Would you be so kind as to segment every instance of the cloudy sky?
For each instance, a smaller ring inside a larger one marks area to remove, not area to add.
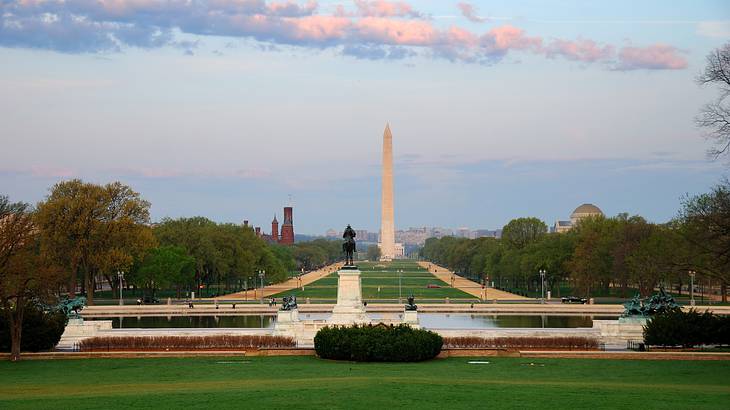
[[[610,215],[628,211],[662,223],[675,215],[684,195],[705,192],[726,173],[728,166],[706,159],[707,145],[692,121],[699,108],[717,94],[694,83],[708,53],[730,39],[730,7],[727,1],[460,1],[113,0],[0,0],[0,194],[32,203],[42,199],[53,183],[73,177],[101,183],[120,179],[152,202],[153,218],[202,215],[218,221],[241,222],[244,218],[264,227],[292,196],[296,232],[316,234],[350,223],[357,228],[376,230],[379,225],[379,169],[383,127],[388,121],[394,134],[396,222],[398,228],[428,225],[497,229],[516,216],[538,216],[550,224],[584,202],[593,202]]]

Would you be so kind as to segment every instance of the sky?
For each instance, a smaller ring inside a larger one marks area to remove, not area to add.
[[[121,180],[151,202],[152,220],[201,215],[220,222],[240,223],[245,219],[267,230],[275,212],[281,222],[283,205],[293,204],[296,233],[321,234],[328,228],[378,229],[380,221],[380,168],[383,129],[388,122],[393,133],[396,227],[436,226],[498,229],[515,217],[537,216],[550,225],[583,203],[594,203],[610,216],[623,212],[641,215],[653,222],[665,222],[676,215],[685,196],[706,192],[728,174],[728,163],[707,159],[708,144],[692,121],[702,106],[717,97],[717,90],[694,83],[708,53],[730,40],[730,1],[426,1],[100,0],[0,0],[0,193],[14,201],[39,202],[58,181],[77,178],[98,184]]]

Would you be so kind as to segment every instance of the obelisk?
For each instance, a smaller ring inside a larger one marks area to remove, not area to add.
[[[387,123],[383,135],[382,185],[381,224],[380,240],[381,260],[390,260],[394,259],[395,253],[393,191],[393,170],[392,147],[392,133]]]

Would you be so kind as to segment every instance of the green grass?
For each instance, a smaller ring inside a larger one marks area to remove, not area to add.
[[[362,289],[362,295],[365,300],[397,299],[399,295],[399,270],[404,270],[400,274],[400,294],[404,298],[412,294],[418,299],[472,299],[476,298],[438,279],[426,270],[413,261],[399,261],[386,263],[359,262],[358,266],[361,271]],[[277,298],[285,296],[294,295],[301,300],[305,298],[335,300],[337,296],[337,272],[304,286],[304,291],[298,289],[282,292],[273,296]],[[428,288],[429,284],[441,286],[440,288]]]
[[[223,409],[261,408],[266,409],[388,409],[563,408],[619,409],[724,409],[730,399],[730,367],[726,361],[654,361],[487,358],[488,364],[477,365],[467,364],[472,358],[456,358],[409,364],[390,364],[333,362],[310,357],[288,357],[227,358],[101,359],[9,362],[0,362],[0,409],[144,409],[148,408]]]

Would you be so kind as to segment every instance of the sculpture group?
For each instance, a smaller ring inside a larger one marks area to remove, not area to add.
[[[624,304],[625,310],[622,316],[625,317],[647,317],[663,313],[670,310],[676,309],[680,307],[675,301],[673,297],[667,293],[663,287],[661,287],[658,293],[644,300],[642,300],[638,294],[628,302]]]

